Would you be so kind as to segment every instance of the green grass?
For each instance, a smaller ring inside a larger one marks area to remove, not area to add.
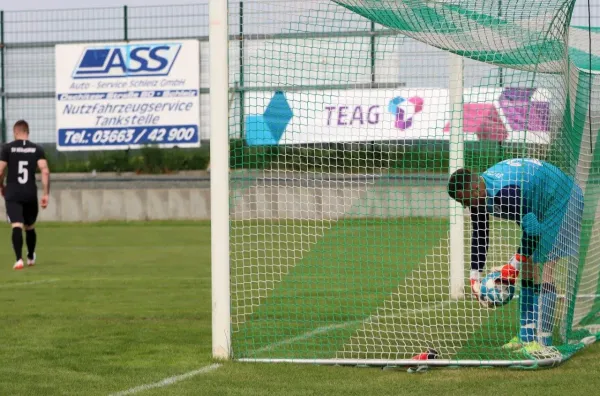
[[[1,258],[5,265],[0,274],[0,332],[2,339],[0,352],[0,394],[103,394],[190,370],[209,361],[210,320],[209,229],[208,224],[176,224],[120,226],[106,224],[98,226],[66,226],[43,225],[39,227],[39,266],[19,272],[13,272],[10,265],[14,258],[10,251],[9,232],[5,229],[1,234],[7,248],[2,250]]]
[[[242,316],[233,344],[237,357],[277,358],[335,358],[408,359],[429,347],[434,347],[446,358],[460,357],[464,359],[521,359],[525,357],[511,355],[498,348],[517,333],[518,301],[496,310],[485,310],[471,300],[448,301],[449,253],[447,233],[449,226],[446,220],[430,218],[361,219],[332,222],[295,222],[293,230],[282,222],[250,225],[233,223],[233,236],[245,235],[249,242],[233,245],[233,274],[244,273],[237,282],[245,284],[243,297],[234,301],[234,317]],[[517,233],[513,224],[494,220],[489,258],[489,266],[503,264],[512,252],[507,248],[517,243]],[[286,257],[284,268],[264,265],[275,257],[284,257],[288,251],[297,252],[295,257]],[[237,258],[240,252],[260,252],[254,257]],[[236,297],[241,293],[234,288]],[[236,315],[241,310],[245,315]]]
[[[0,232],[5,247],[0,252],[0,342],[0,395],[104,395],[188,372],[211,364],[210,243],[209,223],[199,222],[155,222],[151,223],[41,224],[38,231],[39,265],[17,273],[11,269],[10,230],[6,226]],[[349,221],[327,226],[311,223],[290,226],[284,223],[246,224],[256,234],[255,241],[268,245],[272,255],[301,246],[302,252],[288,255],[289,268],[277,278],[267,272],[282,268],[272,265],[247,275],[249,280],[271,282],[272,291],[265,296],[244,295],[242,301],[253,301],[258,305],[255,311],[244,316],[241,341],[249,351],[255,346],[247,340],[259,335],[256,330],[269,328],[262,345],[303,334],[310,329],[374,313],[383,306],[390,311],[415,308],[421,301],[400,301],[389,297],[409,292],[439,301],[426,282],[416,290],[411,282],[417,268],[431,268],[424,256],[442,254],[438,242],[445,222],[421,220],[382,227],[381,222]],[[593,345],[553,370],[519,371],[504,369],[436,369],[419,376],[400,371],[316,366],[227,363],[216,370],[163,388],[139,393],[147,395],[348,395],[449,394],[476,395],[499,390],[507,394],[595,394],[600,386],[597,373],[600,368],[600,345]],[[268,351],[272,355],[291,351],[302,357],[322,344],[323,357],[343,350],[350,338],[373,329],[358,325]],[[400,246],[413,246],[413,256],[399,277],[392,276],[397,267],[395,257],[403,252]],[[499,311],[490,314],[493,320],[482,320],[473,335],[496,331]],[[298,316],[310,319],[292,324],[285,319],[284,311],[293,308],[291,297],[297,298]],[[400,323],[378,324],[404,331],[425,318],[417,317]],[[439,330],[467,328],[468,323],[439,319]],[[359,251],[355,241],[373,245],[383,234],[391,243]],[[347,298],[362,281],[363,299]],[[454,307],[466,317],[474,308],[465,305]],[[452,315],[445,309],[428,314],[440,318]],[[261,256],[244,257],[245,263],[260,263]],[[378,345],[384,348],[393,340],[381,336]],[[253,317],[267,319],[262,325],[252,324]],[[335,305],[345,293],[346,306]],[[282,238],[284,228],[291,231],[286,241]],[[320,322],[309,315],[322,312]],[[335,316],[335,312],[348,312],[346,317]],[[343,267],[334,263],[344,256]],[[375,266],[382,256],[385,265]],[[348,248],[336,248],[342,241]],[[299,294],[291,293],[294,284]],[[439,280],[445,275],[439,268]]]
[[[373,219],[306,223],[292,234],[305,237],[312,236],[313,244],[300,246],[305,250],[285,269],[285,276],[270,286],[271,292],[242,324],[234,346],[240,357],[257,357],[332,358],[359,328],[363,320],[373,313],[395,290],[404,277],[410,274],[420,260],[406,260],[402,257],[425,257],[445,237],[448,226],[446,220],[412,219],[400,221],[379,220]],[[328,328],[332,329],[295,343],[288,343],[284,341],[317,329]],[[274,271],[270,269],[264,274],[256,274],[250,289],[256,292],[260,289],[260,283]],[[286,250],[292,247],[298,252],[302,237],[288,242],[284,245]],[[266,250],[274,251],[274,255],[279,255],[279,250],[270,245]],[[243,227],[241,232],[252,234],[252,230]],[[270,228],[269,233],[281,232]],[[257,260],[253,268],[260,268]],[[246,261],[239,265],[249,266]],[[232,266],[237,269],[237,261]]]

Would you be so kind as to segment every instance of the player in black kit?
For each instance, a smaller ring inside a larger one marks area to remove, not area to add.
[[[16,122],[13,128],[15,141],[4,144],[0,152],[0,187],[2,194],[5,198],[7,216],[12,228],[12,243],[16,256],[16,262],[12,269],[19,270],[24,268],[22,255],[23,239],[23,227],[25,231],[28,251],[27,258],[27,265],[32,267],[35,263],[35,257],[36,234],[34,226],[38,215],[38,196],[35,176],[36,168],[40,169],[42,177],[43,193],[40,202],[41,208],[46,208],[49,200],[49,185],[50,173],[43,149],[29,140],[29,127],[27,121],[21,120]],[[4,178],[7,172],[7,178],[6,186],[4,186]]]

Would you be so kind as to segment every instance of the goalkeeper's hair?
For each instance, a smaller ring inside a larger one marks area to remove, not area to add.
[[[455,171],[451,176],[448,183],[448,194],[452,199],[456,200],[456,195],[457,191],[461,191],[465,189],[471,183],[475,176],[476,175],[467,169],[462,168]]]

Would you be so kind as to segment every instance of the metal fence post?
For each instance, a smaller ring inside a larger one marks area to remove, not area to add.
[[[376,79],[376,49],[375,26],[375,22],[371,21],[370,26],[370,33],[371,31],[370,39],[370,59],[371,65],[370,63],[371,70],[370,68],[371,74],[371,83],[375,85]]]
[[[240,108],[240,139],[243,139],[245,135],[245,100],[244,77],[244,6],[243,1],[239,1],[239,32],[240,36],[239,43],[239,82],[240,90],[239,94]]]
[[[124,27],[124,41],[128,41],[128,6],[124,4],[123,9]]]
[[[502,87],[504,86],[504,79],[503,72],[503,68],[500,66],[498,70],[498,78],[499,86]],[[498,5],[498,17],[499,19],[502,18],[502,0],[499,0]]]
[[[1,101],[1,115],[0,130],[2,142],[3,143],[7,141],[6,122],[6,102],[5,75],[5,57],[4,28],[4,11],[0,11],[0,58],[1,56],[0,65],[0,83],[2,88],[0,92],[2,94]]]

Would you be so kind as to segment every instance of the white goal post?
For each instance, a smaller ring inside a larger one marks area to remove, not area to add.
[[[464,99],[463,95],[464,89],[464,78],[463,74],[464,64],[464,58],[458,55],[450,54],[449,99],[452,117],[451,122],[451,128],[450,145],[449,149],[450,155],[449,172],[450,174],[464,166],[464,140],[463,127]],[[457,202],[449,197],[450,217],[451,220],[450,227],[449,243],[450,247],[450,299],[461,299],[464,295],[464,270],[465,266],[464,259],[465,255],[464,222],[463,207]]]
[[[229,150],[228,87],[229,83],[228,54],[228,2],[224,0],[209,0],[209,39],[210,109],[210,125],[211,135],[210,139],[211,177],[210,181],[211,195],[211,261],[212,315],[212,352],[214,358],[227,359],[231,357],[230,271],[229,222]]]

